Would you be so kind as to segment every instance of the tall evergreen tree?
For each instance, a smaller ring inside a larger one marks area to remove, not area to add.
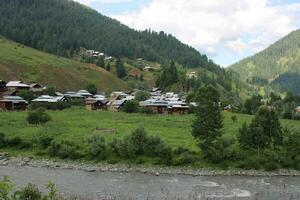
[[[126,70],[124,66],[124,64],[120,58],[118,58],[116,62],[116,69],[117,75],[119,78],[123,78],[127,76],[127,74]]]
[[[196,118],[192,126],[192,134],[196,140],[197,139],[199,143],[201,148],[206,156],[209,148],[215,140],[222,136],[223,119],[220,108],[219,104],[220,100],[220,95],[218,91],[212,86],[208,86],[206,87],[202,87],[198,92],[196,96],[196,101],[198,105],[195,109],[195,114]]]
[[[97,66],[104,68],[105,67],[105,63],[103,57],[99,57],[96,63]]]

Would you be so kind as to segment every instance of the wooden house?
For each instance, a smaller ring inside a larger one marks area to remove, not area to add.
[[[11,81],[6,84],[6,88],[9,90],[17,90],[15,91],[24,90],[29,90],[30,88],[30,86],[26,84],[21,81]]]
[[[107,108],[107,103],[110,101],[106,100],[98,100],[94,98],[88,98],[85,100],[85,104],[86,110],[92,111],[95,110],[106,110]]]
[[[43,89],[43,88],[40,84],[36,83],[32,83],[34,84],[30,84],[29,87],[30,87],[29,90],[35,93],[42,93]]]
[[[183,115],[188,114],[189,106],[177,105],[172,105],[174,106],[170,107],[168,112],[170,113],[168,114],[175,115]]]
[[[23,98],[16,96],[6,96],[1,100],[0,101],[0,110],[5,111],[23,110],[26,110],[27,108],[28,102],[23,99]]]
[[[147,107],[151,109],[153,113],[160,114],[168,114],[169,112],[169,108],[170,106],[168,102],[160,100],[149,100],[151,101],[140,102],[140,106],[145,107]]]
[[[112,100],[108,102],[107,105],[107,109],[110,111],[116,112],[120,111],[126,102],[128,100]]]

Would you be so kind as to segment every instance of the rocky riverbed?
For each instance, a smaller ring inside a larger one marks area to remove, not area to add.
[[[129,172],[135,172],[148,174],[152,174],[158,176],[162,174],[177,175],[204,176],[247,176],[264,177],[287,176],[295,176],[300,177],[300,171],[282,169],[277,171],[269,172],[253,170],[221,170],[199,169],[195,169],[184,167],[180,168],[172,167],[155,167],[157,166],[149,167],[138,166],[124,165],[114,165],[102,163],[96,164],[79,163],[68,161],[41,159],[40,160],[27,157],[12,157],[7,153],[0,153],[0,166],[16,166],[18,167],[27,166],[39,168],[64,169],[77,170],[88,172],[120,172],[124,173]]]

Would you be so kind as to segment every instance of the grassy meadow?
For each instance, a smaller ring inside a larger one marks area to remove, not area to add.
[[[32,48],[24,46],[4,38],[0,36],[0,79],[8,81],[13,80],[21,80],[29,83],[33,82],[37,82],[44,85],[53,86],[62,91],[83,89],[87,84],[92,83],[96,85],[99,90],[104,91],[108,91],[124,89],[128,88],[127,84],[122,80],[118,78],[113,74],[102,68],[89,64],[81,63],[74,60],[61,57],[42,52]]]
[[[87,148],[86,139],[93,134],[98,134],[103,135],[109,141],[116,137],[120,138],[131,133],[134,129],[143,126],[149,134],[160,136],[164,141],[174,149],[178,147],[183,147],[198,153],[199,149],[191,134],[191,126],[193,119],[193,115],[175,116],[163,115],[128,114],[123,112],[117,113],[104,111],[96,112],[92,112],[77,108],[60,111],[47,111],[53,119],[44,126],[29,125],[26,120],[27,112],[0,112],[0,131],[9,137],[19,136],[25,141],[30,141],[36,137],[39,133],[46,133],[54,136],[55,140],[68,140],[73,142],[80,146],[83,150]],[[252,116],[239,114],[223,113],[224,117],[224,132],[229,137],[234,137],[243,123],[251,121]],[[282,120],[282,125],[291,129],[300,129],[300,121]],[[6,150],[16,154],[29,154],[34,155],[34,150],[28,149],[24,150],[10,149]],[[237,120],[235,122],[231,119],[232,115],[237,115]]]

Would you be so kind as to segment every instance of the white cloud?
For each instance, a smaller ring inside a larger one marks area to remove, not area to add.
[[[237,53],[250,52],[254,53],[264,48],[281,37],[287,34],[295,28],[294,26],[297,21],[296,15],[300,13],[300,3],[289,5],[268,2],[268,0],[174,0],[153,0],[150,4],[135,12],[121,14],[113,17],[135,29],[142,30],[149,28],[153,30],[171,33],[184,42],[195,47],[199,50],[213,56],[218,54],[220,48],[224,48],[231,52],[231,54]]]
[[[118,3],[129,2],[133,0],[74,0],[78,2],[89,6],[93,4],[94,3],[110,4],[114,4]]]

